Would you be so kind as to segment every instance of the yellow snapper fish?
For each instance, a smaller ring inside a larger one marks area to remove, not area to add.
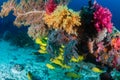
[[[46,67],[52,70],[56,68],[54,66],[50,64],[46,64]]]
[[[103,71],[96,67],[94,67],[93,66],[92,71],[98,73],[102,73]]]
[[[31,72],[29,71],[28,70],[27,76],[28,80],[33,80],[33,76]]]
[[[40,48],[41,49],[45,51],[46,49],[46,47],[41,45]]]
[[[36,38],[35,43],[43,46],[47,46],[47,44],[43,43],[41,39],[40,38]]]
[[[56,58],[56,59],[51,60],[51,62],[62,67],[62,68],[66,68],[70,69],[71,67],[67,65],[62,63],[59,59]]]
[[[71,62],[78,62],[84,60],[84,57],[83,56],[79,56],[77,59],[73,56],[70,61]]]
[[[78,79],[82,77],[78,74],[74,72],[66,72],[65,74],[67,77],[74,78],[74,79],[78,78]]]
[[[65,48],[64,44],[63,46],[62,44],[61,48]]]
[[[45,50],[41,50],[41,49],[37,51],[41,54],[46,54],[48,52]]]

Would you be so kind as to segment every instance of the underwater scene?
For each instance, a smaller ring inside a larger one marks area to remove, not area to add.
[[[119,18],[120,10],[119,12],[120,4],[119,0],[112,1],[108,0],[51,0],[0,0],[0,58],[0,80],[120,80],[120,16]]]

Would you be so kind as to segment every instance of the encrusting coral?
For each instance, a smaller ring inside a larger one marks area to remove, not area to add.
[[[79,12],[76,12],[72,10],[67,8],[67,6],[59,5],[61,6],[57,6],[57,7],[50,15],[46,13],[44,16],[44,18],[43,18],[45,22],[48,26],[50,28],[52,28],[56,30],[63,30],[67,32],[69,34],[77,34],[77,30],[80,26],[81,25],[80,20]]]

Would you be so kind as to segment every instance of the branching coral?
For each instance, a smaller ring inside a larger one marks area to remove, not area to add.
[[[94,20],[95,26],[98,32],[102,30],[104,28],[106,28],[108,32],[112,32],[112,27],[113,25],[111,21],[112,14],[111,13],[109,10],[109,9],[103,7],[100,5],[96,4],[94,5],[95,9],[94,16]]]
[[[47,24],[49,28],[52,28],[58,30],[63,30],[67,32],[69,34],[76,34],[76,32],[80,25],[81,25],[80,20],[79,12],[74,12],[74,11],[67,8],[67,6],[57,6],[57,7],[54,12],[50,15],[46,14],[44,16],[44,20],[46,24]]]
[[[32,12],[28,12],[24,14],[18,14],[18,15],[15,20],[14,23],[16,26],[20,27],[22,25],[26,26],[29,25],[33,24],[33,25],[37,24],[40,25],[42,21],[41,22],[44,12],[42,11],[30,11]]]
[[[43,17],[44,11],[45,13],[44,8],[44,4],[46,3],[42,0],[23,0],[18,3],[16,0],[8,0],[10,1],[6,2],[2,5],[2,9],[0,13],[1,18],[2,17],[6,16],[11,12],[9,11],[13,11],[14,16],[16,16],[16,18],[14,22],[14,24],[18,27],[22,26],[22,25],[26,26],[30,25],[29,29],[28,30],[28,35],[34,39],[37,37],[39,37],[39,38],[47,35],[47,28],[42,19]]]

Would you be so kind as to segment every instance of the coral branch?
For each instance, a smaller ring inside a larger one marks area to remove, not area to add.
[[[2,6],[1,5],[2,9],[0,13],[0,16],[3,17],[7,16],[12,9],[13,11],[16,6],[15,0],[12,0],[8,1],[6,4],[5,2]]]
[[[14,24],[18,26],[18,27],[22,25],[26,25],[24,26],[34,24],[40,24],[41,23],[44,12],[45,11],[32,11],[28,12],[24,13],[26,14],[17,13],[16,20],[15,18]]]
[[[2,7],[1,14],[0,12],[1,17],[7,16],[12,9],[14,12],[13,14],[17,17],[16,18],[14,22],[15,25],[19,27],[19,26],[23,25],[27,26],[26,25],[36,24],[40,24],[44,11],[44,4],[45,4],[43,0],[21,0],[18,4],[17,1],[13,0],[11,0],[9,1],[4,3]]]

